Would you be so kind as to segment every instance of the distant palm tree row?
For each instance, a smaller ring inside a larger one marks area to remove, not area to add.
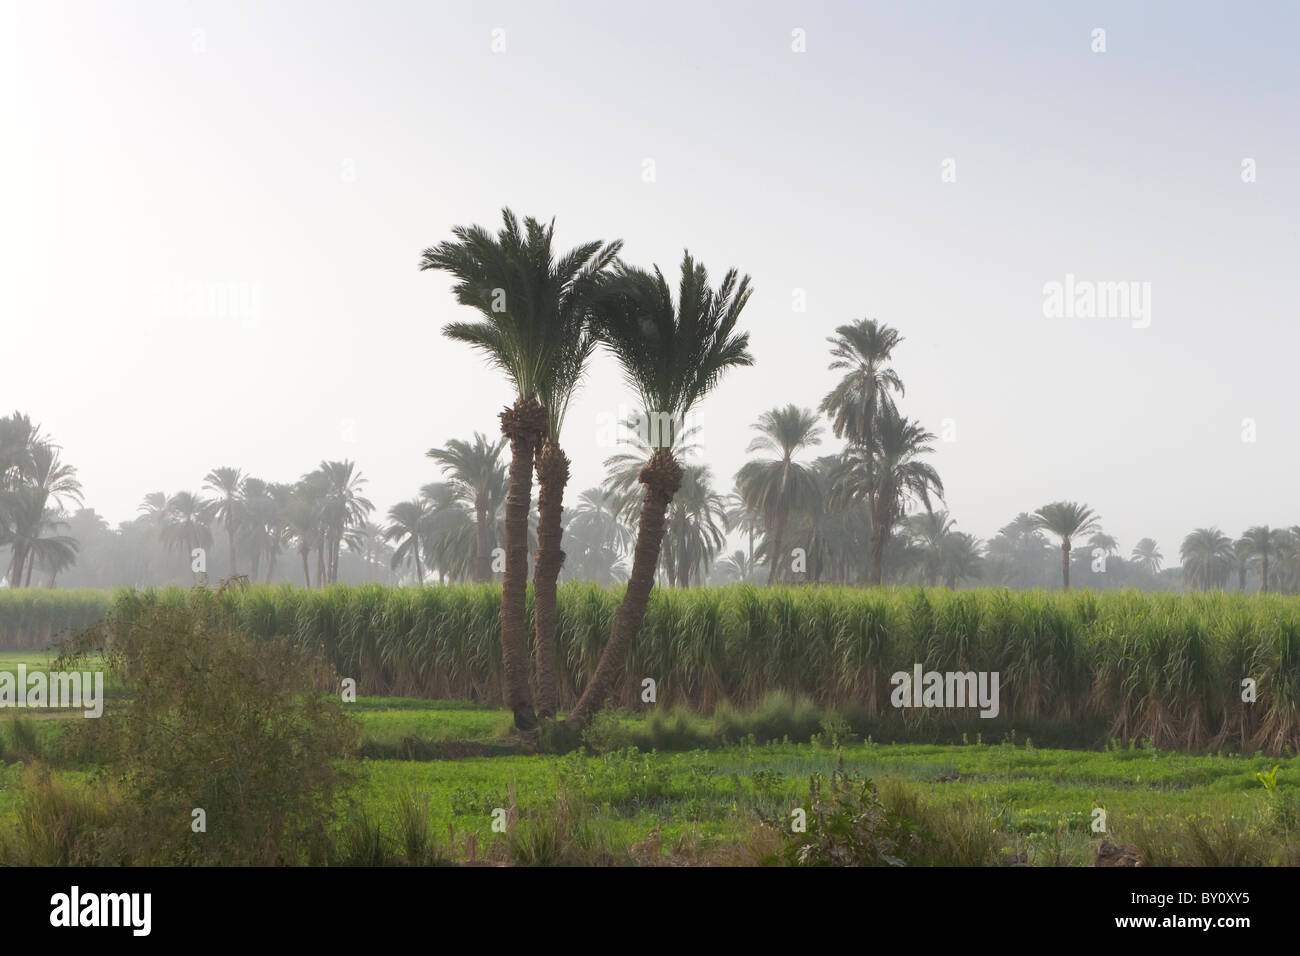
[[[210,496],[190,491],[148,493],[140,507],[145,525],[154,528],[163,547],[187,558],[199,549],[206,551],[214,546],[214,528],[224,532],[226,543],[226,571],[230,578],[244,574],[254,580],[271,580],[279,559],[286,550],[298,553],[306,586],[313,586],[311,556],[315,554],[315,585],[337,582],[342,547],[346,545],[360,552],[372,551],[377,530],[367,519],[375,506],[360,493],[366,482],[351,461],[321,461],[320,466],[294,483],[268,482],[228,466],[215,468],[205,476],[203,488]],[[240,571],[241,558],[247,560],[245,573]]]
[[[1183,580],[1186,586],[1203,590],[1224,589],[1235,572],[1239,589],[1246,590],[1248,572],[1254,570],[1258,577],[1260,590],[1265,593],[1272,591],[1300,593],[1300,524],[1284,529],[1260,525],[1248,529],[1235,542],[1216,527],[1196,529],[1185,538],[1180,549]]]

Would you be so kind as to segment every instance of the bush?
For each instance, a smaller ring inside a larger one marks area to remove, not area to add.
[[[841,766],[827,778],[820,774],[811,776],[806,820],[806,832],[791,832],[783,853],[784,862],[798,866],[905,866],[920,850],[921,842],[909,820],[888,811],[879,798],[876,787],[870,779],[857,779],[845,772]]]
[[[196,588],[181,605],[159,605],[138,616],[115,614],[82,635],[54,667],[68,670],[92,648],[106,648],[106,665],[134,694],[130,700],[119,700],[97,720],[80,721],[72,731],[74,749],[98,754],[110,779],[121,781],[109,813],[135,864],[180,864],[257,865],[323,862],[327,855],[333,823],[353,780],[348,761],[358,743],[359,725],[343,713],[340,701],[314,693],[308,684],[313,665],[309,655],[283,641],[256,641],[243,634],[221,610],[217,594]],[[201,810],[207,829],[198,828]]]

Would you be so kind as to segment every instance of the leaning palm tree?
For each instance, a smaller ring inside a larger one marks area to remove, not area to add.
[[[1147,537],[1139,540],[1132,550],[1130,559],[1139,567],[1151,574],[1158,574],[1161,569],[1163,558],[1157,543],[1154,539]]]
[[[1242,570],[1243,590],[1244,584],[1245,569],[1248,563],[1255,563],[1259,565],[1261,573],[1261,593],[1268,593],[1270,588],[1270,560],[1275,560],[1285,555],[1289,542],[1289,533],[1284,529],[1271,529],[1267,526],[1256,526],[1247,530],[1236,543],[1235,550]]]
[[[654,450],[640,472],[638,481],[645,487],[630,577],[609,638],[593,675],[565,723],[572,728],[583,728],[607,699],[645,615],[658,566],[667,510],[683,480],[683,469],[671,449],[679,424],[731,367],[752,365],[747,333],[735,332],[737,321],[751,293],[749,277],[739,278],[735,269],[729,270],[716,290],[710,287],[706,269],[687,253],[683,257],[676,304],[670,287],[657,266],[652,273],[620,263],[593,308],[593,325],[602,342],[617,358],[628,384],[637,392],[647,420],[668,421],[671,427],[652,436]]]
[[[1215,527],[1195,529],[1186,536],[1180,547],[1183,578],[1188,585],[1203,590],[1225,587],[1231,566],[1235,559],[1232,540]]]
[[[1075,502],[1056,501],[1043,506],[1034,512],[1034,517],[1039,528],[1057,536],[1061,541],[1063,589],[1069,590],[1069,565],[1072,542],[1075,537],[1099,529],[1100,519],[1089,507]]]
[[[495,442],[476,430],[472,442],[455,439],[448,440],[445,448],[432,448],[425,454],[441,464],[444,475],[451,479],[459,497],[473,508],[476,528],[476,551],[474,563],[474,580],[481,583],[491,580],[490,528],[496,506],[505,492],[505,476],[500,457],[506,443],[505,438]]]
[[[762,516],[765,534],[768,539],[769,587],[775,582],[779,568],[785,567],[784,536],[791,515],[808,509],[820,499],[819,486],[813,466],[793,460],[799,452],[821,443],[821,430],[814,412],[792,405],[763,412],[752,427],[760,433],[748,446],[747,452],[765,451],[772,456],[747,462],[737,474],[735,479],[743,500]]]
[[[538,566],[542,568],[536,605],[539,690],[543,711],[554,712],[554,586],[562,562],[560,521],[563,485],[568,481],[568,461],[557,444],[563,415],[592,346],[586,327],[588,298],[622,244],[590,242],[555,258],[552,249],[553,225],[526,217],[522,230],[514,212],[504,209],[504,226],[495,236],[480,226],[453,228],[454,239],[424,250],[419,269],[447,271],[457,280],[452,290],[459,303],[479,310],[482,321],[451,323],[443,333],[480,350],[510,381],[516,392],[515,404],[501,412],[502,433],[510,443],[511,461],[506,510],[506,560],[501,609],[502,664],[506,697],[518,730],[530,734],[537,726],[528,673],[526,625],[527,529],[533,470],[537,465],[545,501],[540,504]]]

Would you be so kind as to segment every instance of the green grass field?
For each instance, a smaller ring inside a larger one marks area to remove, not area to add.
[[[361,759],[359,794],[363,815],[390,853],[400,857],[400,810],[415,794],[427,802],[431,830],[455,858],[466,858],[471,834],[477,859],[505,837],[493,831],[493,811],[510,807],[519,819],[548,819],[560,800],[579,807],[597,845],[627,850],[657,829],[665,852],[686,847],[700,859],[734,862],[734,849],[751,841],[760,820],[785,825],[795,808],[809,806],[809,775],[843,769],[913,795],[935,813],[952,812],[957,820],[981,820],[996,836],[996,847],[981,846],[952,861],[993,864],[1007,854],[1026,852],[1031,865],[1087,864],[1102,840],[1139,845],[1161,862],[1205,864],[1257,861],[1293,864],[1294,791],[1300,791],[1300,758],[1183,754],[1137,746],[1098,751],[1042,749],[1025,740],[982,741],[950,746],[873,743],[824,733],[808,744],[771,741],[674,752],[642,752],[632,748],[593,754],[584,749],[564,755],[523,755],[505,746],[509,713],[462,702],[363,697],[350,706],[372,751],[398,747],[403,739],[502,745],[497,755],[444,759]],[[7,763],[0,767],[0,828],[15,825],[15,792],[24,759],[14,754],[14,715],[0,715],[0,743],[7,744]],[[76,714],[21,715],[37,731],[36,749],[49,752]],[[49,663],[38,654],[0,656],[0,669]],[[89,780],[94,768],[63,765],[58,771],[68,782]],[[1278,767],[1276,792],[1268,793],[1255,774]],[[1094,807],[1106,808],[1106,833],[1092,832]],[[635,725],[646,718],[626,713],[609,724]]]

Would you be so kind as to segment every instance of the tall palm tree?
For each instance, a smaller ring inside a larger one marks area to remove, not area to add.
[[[1234,552],[1232,540],[1215,527],[1195,529],[1186,536],[1180,547],[1183,577],[1190,586],[1203,590],[1224,586],[1234,559]]]
[[[1034,512],[1033,516],[1040,528],[1058,537],[1061,541],[1063,589],[1069,590],[1069,564],[1072,541],[1075,537],[1099,529],[1100,518],[1088,507],[1075,502],[1057,501],[1043,506]]]
[[[388,511],[389,523],[383,533],[384,540],[388,542],[399,541],[391,560],[391,566],[394,570],[413,561],[419,586],[423,586],[423,568],[420,551],[420,537],[430,513],[430,507],[427,499],[417,498],[393,505]]]
[[[1101,549],[1107,556],[1117,554],[1120,549],[1118,540],[1104,531],[1098,530],[1090,536],[1087,542],[1088,549]]]
[[[870,448],[874,442],[875,423],[882,413],[896,412],[891,390],[903,395],[904,385],[898,375],[888,364],[893,350],[903,339],[895,329],[870,318],[837,327],[835,336],[828,338],[834,360],[828,367],[832,370],[846,370],[845,374],[835,388],[823,398],[819,410],[830,415],[835,436]]]
[[[794,461],[795,454],[820,443],[822,430],[813,411],[790,405],[764,412],[752,427],[760,433],[747,447],[747,452],[765,451],[772,456],[747,462],[735,476],[743,499],[762,515],[765,532],[769,537],[769,587],[775,582],[779,568],[787,567],[784,549],[785,530],[793,512],[805,510],[819,500],[819,487],[813,466]]]
[[[937,584],[943,569],[947,549],[956,524],[947,511],[942,509],[937,511],[927,511],[919,513],[909,518],[906,523],[906,529],[922,552],[923,567],[927,586],[933,587]]]
[[[360,493],[367,480],[357,471],[354,461],[322,461],[314,472],[304,476],[304,481],[315,486],[319,493],[322,542],[318,563],[318,578],[321,583],[337,583],[339,556],[342,544],[352,530],[364,523],[375,506]]]
[[[751,293],[749,277],[739,278],[735,269],[729,270],[716,290],[710,287],[706,269],[687,253],[683,257],[676,304],[669,286],[658,266],[652,273],[620,263],[595,304],[592,323],[603,344],[616,356],[628,383],[637,391],[646,419],[680,422],[732,367],[752,365],[747,333],[735,332],[737,321]],[[650,437],[655,449],[638,476],[645,489],[630,577],[607,643],[593,675],[566,721],[569,728],[583,728],[607,699],[624,664],[629,647],[642,624],[653,586],[664,534],[666,513],[683,480],[683,469],[672,450],[677,428]]]
[[[82,503],[82,491],[75,468],[62,462],[56,445],[40,436],[39,429],[23,418],[14,429],[20,439],[25,432],[28,442],[11,464],[5,496],[7,514],[0,516],[0,539],[7,539],[12,546],[10,581],[13,587],[29,583],[38,554],[45,553],[49,561],[63,562],[67,554],[58,543],[39,546],[38,542],[50,540],[41,533],[45,530],[57,530],[58,520],[49,516],[61,514],[67,501]]]
[[[931,494],[943,499],[943,484],[936,470],[920,457],[933,452],[934,435],[923,428],[919,423],[883,406],[875,424],[871,446],[852,441],[845,451],[835,475],[835,497],[842,501],[866,500],[870,506],[871,526],[870,583],[879,587],[883,582],[885,553],[894,529],[914,499],[931,509]]]
[[[689,587],[692,581],[701,585],[714,559],[726,542],[727,526],[725,498],[713,489],[711,469],[702,465],[687,464],[683,469],[683,481],[668,511],[663,549],[665,562],[670,570],[670,582],[674,575],[676,586]]]
[[[1244,570],[1247,562],[1258,563],[1261,571],[1261,591],[1268,594],[1270,587],[1270,560],[1278,559],[1285,553],[1288,545],[1288,532],[1284,529],[1271,529],[1267,526],[1256,526],[1247,530],[1236,544],[1235,550],[1241,565],[1244,584]]]
[[[1163,557],[1155,540],[1148,537],[1139,540],[1132,550],[1130,559],[1141,568],[1151,574],[1158,574],[1162,568]]]
[[[270,499],[269,513],[267,517],[267,570],[265,582],[271,583],[277,561],[283,546],[290,537],[288,527],[289,513],[294,497],[294,485],[281,482],[272,482],[267,487],[267,493]]]
[[[240,469],[227,466],[212,469],[205,477],[204,489],[215,492],[219,496],[215,499],[212,513],[214,519],[223,523],[227,534],[229,561],[229,576],[233,578],[238,574],[237,569],[235,545],[235,535],[239,525],[243,518],[243,503],[241,499],[241,490],[243,475]]]
[[[747,543],[746,560],[748,569],[752,571],[755,566],[755,537],[762,532],[762,517],[745,499],[738,489],[728,495],[727,502],[726,522],[729,527],[745,536]],[[748,571],[744,579],[749,580]]]
[[[323,517],[325,506],[325,488],[320,480],[308,476],[293,486],[292,492],[283,512],[284,538],[297,552],[301,561],[306,587],[312,588],[309,558],[313,550],[322,549],[324,540]],[[323,560],[318,560],[318,586],[324,586]]]
[[[573,537],[578,537],[619,554],[625,553],[632,547],[634,535],[619,519],[619,502],[615,493],[605,488],[588,488],[580,494],[568,523],[567,534]]]
[[[249,475],[239,485],[239,502],[242,520],[238,536],[240,547],[248,555],[250,566],[250,580],[259,580],[262,559],[268,553],[271,534],[271,526],[274,520],[274,501],[270,494],[268,482]]]
[[[171,496],[168,501],[159,537],[168,551],[179,550],[187,557],[192,557],[194,550],[211,548],[212,541],[210,525],[213,515],[214,503],[194,493],[182,491]]]
[[[495,236],[480,226],[452,228],[454,239],[424,250],[419,269],[447,271],[457,280],[452,290],[459,303],[479,310],[482,321],[447,324],[443,334],[479,349],[509,379],[516,392],[515,404],[501,412],[502,432],[511,445],[511,460],[506,510],[506,565],[501,608],[502,664],[507,702],[519,731],[530,734],[538,725],[529,683],[526,630],[527,524],[534,466],[539,468],[539,577],[534,580],[539,696],[545,716],[555,713],[554,588],[562,563],[561,538],[562,491],[568,477],[568,461],[557,443],[564,412],[593,345],[586,329],[588,302],[601,277],[621,247],[621,243],[589,242],[555,258],[552,247],[554,225],[526,217],[522,229],[513,211],[503,209],[504,226]]]
[[[946,587],[951,590],[955,588],[960,580],[981,578],[983,572],[982,542],[968,533],[954,531],[946,536],[943,545],[941,564],[941,571]]]
[[[465,498],[463,486],[453,482],[437,482],[424,485],[419,494],[428,509],[421,526],[421,547],[430,571],[436,573],[443,583],[475,579],[478,550],[477,542],[479,526],[474,517],[471,505]],[[495,547],[502,538],[499,530],[501,505],[504,501],[504,493],[495,499],[488,527],[488,548]]]
[[[432,448],[425,454],[440,464],[444,475],[450,478],[460,497],[473,508],[476,528],[476,552],[474,564],[474,580],[481,583],[491,580],[490,528],[496,508],[505,493],[505,472],[500,457],[506,443],[505,438],[495,442],[476,430],[472,442],[454,439],[448,441],[445,448]]]

